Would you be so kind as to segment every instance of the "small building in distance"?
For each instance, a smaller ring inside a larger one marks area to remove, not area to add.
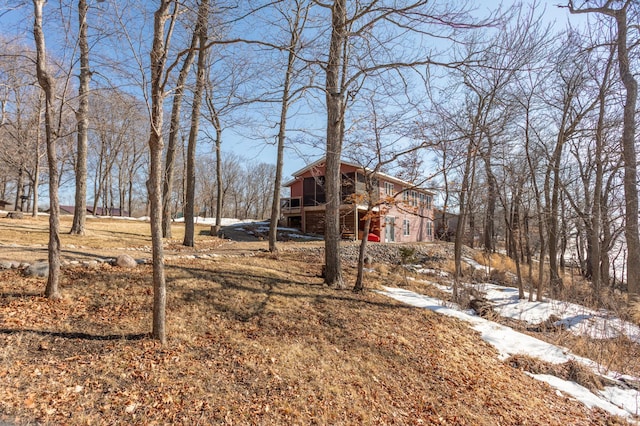
[[[373,203],[375,205],[371,222],[370,233],[378,237],[380,242],[413,242],[434,241],[434,223],[433,192],[419,188],[413,184],[383,173],[377,173],[373,175],[376,188]],[[288,226],[298,228],[307,233],[323,235],[325,227],[326,197],[324,184],[325,180],[325,159],[323,158],[294,173],[294,178],[283,186],[290,188],[290,197],[282,199],[281,210]],[[365,216],[367,210],[365,192],[365,170],[362,166],[342,161],[340,167],[342,175],[340,221],[343,239],[361,239],[363,235]]]

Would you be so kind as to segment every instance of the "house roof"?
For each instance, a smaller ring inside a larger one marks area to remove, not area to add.
[[[299,170],[293,173],[294,178],[288,181],[283,184],[284,187],[288,187],[295,183],[298,177],[310,170],[317,167],[322,165],[326,160],[325,156],[321,158]],[[414,186],[414,184],[412,183],[387,174],[381,172],[377,172],[376,175],[381,178],[388,181],[396,183],[403,186]],[[372,170],[361,165],[353,163],[343,160],[341,160],[341,164],[368,171],[372,171]],[[416,188],[431,194],[435,194],[434,192],[417,187]]]

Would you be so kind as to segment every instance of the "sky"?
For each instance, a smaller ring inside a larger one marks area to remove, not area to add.
[[[321,94],[315,94],[313,103],[306,105],[297,105],[299,115],[290,118],[293,127],[313,128],[313,137],[292,131],[289,135],[298,140],[289,144],[285,152],[284,173],[284,181],[288,181],[292,173],[302,168],[308,163],[317,160],[322,154],[322,143],[317,143],[322,137],[326,119]],[[276,156],[275,139],[270,138],[271,143],[265,143],[264,139],[257,138],[251,127],[229,128],[223,132],[223,152],[232,152],[245,158],[249,161],[275,163]],[[27,43],[31,44],[31,20],[28,3],[26,9],[11,10],[6,6],[17,2],[10,0],[0,0],[0,27],[3,35],[17,35],[24,38]],[[555,28],[563,28],[569,21],[579,26],[587,18],[579,16],[570,16],[567,10],[557,7],[560,2],[556,0],[540,0],[541,5],[545,7],[543,19],[549,22],[555,22]],[[91,11],[95,17],[114,15],[119,4],[117,0],[112,4],[105,2],[94,2]],[[201,139],[198,150],[201,156],[214,156],[212,144]],[[55,25],[49,22],[46,28],[48,39],[48,48],[55,49]],[[478,2],[480,11],[496,6],[498,2],[485,3]],[[262,118],[258,115],[245,118],[251,124],[260,124]],[[49,1],[46,7],[51,13],[57,2]],[[316,148],[311,143],[301,144],[299,138],[308,141],[315,140]],[[509,7],[513,0],[507,0],[501,3]],[[72,51],[63,51],[61,55],[72,55]],[[136,29],[132,25],[131,32],[135,36]],[[146,55],[141,53],[141,58]],[[92,16],[89,20],[91,25]]]

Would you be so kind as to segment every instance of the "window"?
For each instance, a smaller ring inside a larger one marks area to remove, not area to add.
[[[325,185],[325,181],[324,176],[320,176],[316,177],[310,177],[304,178],[303,185],[303,206],[311,206],[320,205],[326,203]]]
[[[403,193],[402,201],[406,203],[409,199],[409,191],[405,189],[404,188]]]
[[[350,173],[342,173],[341,186],[341,203],[352,203],[356,201],[355,195],[356,193],[356,186],[355,181],[356,177],[354,172]]]
[[[418,206],[418,195],[416,191],[412,190],[411,192],[410,190],[410,202],[411,206],[416,207]]]
[[[433,222],[430,220],[429,219],[426,223],[427,227],[427,237],[432,238],[433,236]]]
[[[432,196],[430,195],[426,195],[426,209],[431,210],[432,208]]]
[[[394,194],[394,184],[390,182],[384,182],[384,194],[387,196],[393,196]]]
[[[410,223],[408,219],[404,219],[403,222],[403,235],[405,236],[409,236],[410,234]]]

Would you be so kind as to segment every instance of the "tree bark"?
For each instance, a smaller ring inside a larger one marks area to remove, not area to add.
[[[195,231],[194,225],[195,207],[195,187],[196,183],[195,172],[196,149],[199,126],[200,111],[205,84],[206,71],[207,37],[207,27],[209,10],[208,7],[208,0],[201,0],[198,12],[198,19],[195,32],[198,34],[198,45],[197,76],[192,107],[191,124],[188,142],[187,153],[186,182],[186,200],[184,212],[185,228],[185,235],[182,245],[192,247],[195,245],[194,235]]]
[[[627,2],[624,8],[618,11],[615,15],[618,31],[617,43],[618,53],[619,72],[626,91],[623,120],[623,130],[622,139],[624,166],[625,220],[625,236],[628,254],[627,261],[627,283],[630,302],[638,302],[640,298],[640,239],[638,231],[638,199],[637,176],[637,158],[635,144],[635,118],[637,98],[637,82],[630,68],[627,44],[627,8],[630,2]]]
[[[179,130],[182,101],[184,93],[186,80],[194,60],[198,38],[197,33],[194,31],[192,38],[191,45],[178,76],[172,107],[171,117],[164,171],[165,175],[163,186],[163,205],[162,220],[163,238],[171,238],[171,198],[174,182],[175,156]]]
[[[59,235],[59,205],[58,196],[59,176],[56,146],[56,138],[53,132],[53,121],[52,112],[54,96],[54,82],[47,68],[45,41],[42,25],[42,12],[46,0],[33,0],[34,10],[34,25],[33,30],[37,56],[36,60],[37,76],[38,82],[45,95],[45,136],[47,147],[49,174],[49,185],[50,207],[48,253],[49,271],[45,293],[46,297],[53,299],[60,298],[59,288],[60,266],[60,255],[61,245]]]
[[[162,132],[164,91],[163,77],[168,47],[165,43],[165,24],[169,17],[168,10],[173,0],[161,0],[158,8],[154,14],[154,32],[152,49],[150,53],[151,65],[151,122],[149,139],[150,159],[150,171],[147,186],[150,205],[150,220],[152,243],[153,284],[154,293],[153,302],[153,320],[152,337],[163,344],[167,343],[166,326],[166,282],[165,278],[161,219],[162,207],[162,164],[163,142]]]
[[[78,0],[79,39],[80,61],[79,88],[79,106],[76,114],[77,124],[77,151],[75,169],[75,181],[76,185],[75,192],[75,200],[74,215],[70,234],[81,235],[85,235],[86,205],[87,183],[87,156],[88,134],[89,90],[89,85],[91,77],[91,72],[89,66],[89,48],[87,38],[87,16],[88,6],[86,0]]]
[[[288,57],[282,94],[280,119],[278,135],[276,167],[269,231],[269,252],[277,252],[277,232],[278,222],[280,218],[280,189],[282,182],[282,178],[284,158],[284,151],[286,135],[286,129],[287,117],[290,99],[291,78],[293,73],[300,32],[301,12],[298,8],[291,30],[290,39],[288,49]]]
[[[341,180],[340,165],[344,127],[344,119],[345,105],[341,72],[344,68],[344,64],[347,58],[343,57],[345,43],[347,42],[346,21],[346,0],[335,0],[331,9],[332,13],[332,29],[326,75],[327,132],[326,142],[325,189],[327,199],[326,208],[325,231],[325,283],[331,287],[344,288],[344,283],[341,270],[340,247],[341,234],[340,225],[340,198]]]
[[[220,124],[219,117],[215,114],[214,121],[214,125],[216,132],[215,148],[216,152],[216,205],[215,230],[216,236],[221,228],[223,205],[224,197],[222,173],[221,145],[222,141],[222,129]]]
[[[619,9],[609,7],[613,2],[607,1],[604,7],[586,7],[582,9],[576,9],[572,0],[568,0],[568,6],[571,13],[600,13],[614,18],[616,22],[617,32],[616,42],[618,58],[619,74],[625,89],[625,101],[623,113],[623,127],[622,140],[624,171],[623,183],[625,198],[625,223],[624,230],[627,249],[627,283],[630,303],[637,303],[640,298],[640,236],[638,232],[638,199],[637,176],[637,158],[635,144],[635,119],[637,99],[637,82],[630,67],[629,56],[629,49],[627,44],[628,30],[628,9],[634,2],[630,0],[625,0]]]

